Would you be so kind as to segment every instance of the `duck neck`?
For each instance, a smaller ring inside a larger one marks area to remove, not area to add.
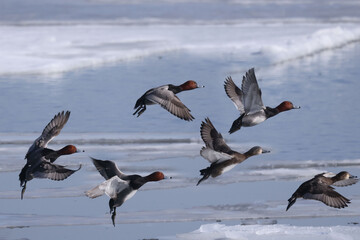
[[[250,158],[249,152],[249,151],[243,154],[237,152],[233,153],[234,157],[233,159],[237,160],[236,161],[236,163],[240,163],[247,159],[249,156]]]
[[[184,91],[182,87],[181,86],[183,85],[177,86],[170,84],[168,86],[168,90],[173,92],[175,94],[180,93],[178,92]]]
[[[49,160],[51,161],[49,162],[54,162],[60,155],[59,156],[58,151],[55,151],[51,149],[46,148],[42,150],[44,151],[42,152],[44,157]]]
[[[246,152],[242,155],[246,158],[244,160],[254,155],[249,151]]]
[[[341,176],[340,177],[338,173],[337,176],[336,174],[333,178],[332,176],[331,179],[333,182],[333,183],[338,181],[343,180]]]
[[[268,118],[272,117],[276,115],[280,112],[278,108],[276,107],[277,108],[266,107],[265,111],[264,109],[266,117]]]

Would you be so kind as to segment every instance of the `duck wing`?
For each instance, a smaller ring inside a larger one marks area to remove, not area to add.
[[[40,137],[37,138],[29,149],[27,154],[25,158],[27,158],[29,152],[30,152],[37,148],[46,148],[48,144],[55,136],[59,135],[61,130],[67,122],[69,118],[70,114],[70,111],[65,111],[67,112],[61,111],[63,112],[60,112],[56,115],[54,117],[47,125],[44,129]]]
[[[98,185],[92,189],[89,190],[84,193],[90,198],[95,198],[101,196],[105,194],[111,198],[116,198],[118,193],[129,187],[129,182],[121,179],[117,176],[115,176],[111,178]]]
[[[218,152],[212,149],[207,147],[203,147],[200,152],[200,155],[211,163],[217,162],[218,163],[231,159],[233,157],[230,155],[222,152]]]
[[[308,192],[303,195],[304,200],[305,199],[312,199],[320,201],[327,205],[331,207],[338,208],[343,208],[348,206],[347,204],[351,201],[340,194],[335,191],[334,191],[332,187],[327,185],[317,184],[316,189],[312,189]]]
[[[125,174],[121,172],[117,166],[113,161],[105,160],[100,160],[90,157],[94,165],[101,175],[107,180],[115,176],[117,176],[120,178],[122,178],[126,176]]]
[[[150,101],[151,101],[160,105],[172,114],[176,116],[181,119],[188,121],[192,121],[194,118],[190,113],[190,111],[181,101],[172,91],[168,90],[168,86],[163,86],[158,88],[157,88],[147,94],[146,98]]]
[[[244,107],[246,114],[260,111],[261,109],[265,109],[265,107],[262,101],[261,94],[261,89],[259,88],[257,80],[255,75],[254,68],[252,68],[246,72],[245,76],[243,76],[242,87]]]
[[[360,180],[357,178],[348,178],[350,179],[346,179],[334,182],[334,183],[331,185],[340,187],[352,185],[358,182]]]
[[[215,151],[230,154],[233,152],[229,146],[226,143],[221,134],[217,131],[212,123],[209,118],[206,118],[204,123],[204,120],[201,125],[200,132],[202,138],[207,148],[213,149]]]
[[[81,164],[77,170],[68,169],[63,166],[55,164],[45,161],[43,161],[32,173],[34,177],[39,178],[46,178],[57,181],[61,181],[67,178],[74,173],[79,170],[80,170],[81,166]]]
[[[246,113],[245,112],[245,110],[243,102],[243,94],[242,92],[236,85],[233,81],[231,77],[229,77],[231,76],[227,77],[224,83],[224,85],[225,91],[227,95],[233,102],[235,106],[240,112],[240,114]]]

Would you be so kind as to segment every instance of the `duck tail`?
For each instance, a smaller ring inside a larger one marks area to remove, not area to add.
[[[209,178],[210,174],[210,167],[203,169],[200,170],[200,173],[203,177],[198,181],[197,186],[203,181]]]
[[[239,118],[234,121],[229,131],[230,135],[231,134],[239,130],[240,130],[240,129],[242,125],[242,120],[245,115],[245,113],[243,113]]]
[[[26,181],[26,173],[28,169],[28,165],[26,164],[22,169],[19,175],[20,187],[23,187]]]
[[[110,214],[111,213],[114,211],[114,199],[111,198],[109,201]]]
[[[292,196],[292,197],[288,199],[288,203],[289,202],[287,207],[286,210],[287,212],[289,208],[295,203],[297,198],[294,196]]]

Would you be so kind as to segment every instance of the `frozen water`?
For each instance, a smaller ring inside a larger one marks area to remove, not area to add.
[[[332,209],[320,202],[300,199],[286,212],[287,200],[300,184],[318,173],[347,171],[360,176],[359,119],[360,32],[359,1],[253,1],[181,0],[133,1],[99,0],[56,1],[36,0],[32,1],[2,0],[0,10],[0,110],[2,114],[0,120],[0,239],[71,239],[75,238],[168,239],[300,239],[355,239],[359,233],[360,192],[357,185],[335,189],[352,201],[346,209]],[[26,151],[52,117],[59,111],[68,109],[73,113],[61,134],[48,145],[56,150],[67,144],[74,144],[85,152],[59,158],[56,163],[76,169],[82,163],[82,169],[65,181],[57,182],[36,178],[28,183],[25,199],[21,201],[18,175],[23,165]],[[232,135],[226,133],[239,114],[224,92],[223,81],[229,74],[239,86],[243,75],[250,67],[255,67],[265,105],[274,107],[284,100],[289,100],[302,109],[283,113],[255,127],[243,129]],[[114,160],[124,173],[144,175],[156,170],[163,171],[170,179],[145,185],[133,198],[118,209],[116,229],[111,224],[107,196],[89,200],[83,193],[104,180],[92,165],[89,156],[101,159]],[[203,144],[199,132],[201,121],[208,116],[233,149],[243,153],[258,144],[272,153],[252,157],[225,174],[205,181],[198,186],[199,170],[210,164],[198,154]],[[150,106],[142,116],[137,118],[132,115],[135,102],[148,88],[169,83],[178,84],[192,78],[207,87],[179,94],[179,98],[190,108],[196,119],[192,122],[185,122],[176,118],[158,106]]]
[[[204,239],[208,240],[223,239],[239,239],[243,240],[252,239],[258,240],[263,239],[269,240],[288,239],[297,240],[304,239],[321,239],[325,240],[329,239],[338,240],[345,240],[356,239],[360,231],[360,227],[348,226],[322,227],[313,227],[309,226],[305,227],[299,227],[284,225],[273,225],[261,226],[263,225],[245,226],[240,225],[232,226],[227,226],[223,224],[208,224],[206,225],[202,225],[198,230],[185,234],[179,234],[175,239],[196,239],[200,240]],[[171,238],[163,238],[167,240]]]
[[[19,74],[56,74],[80,68],[101,66],[106,64],[139,59],[152,55],[158,56],[167,55],[180,51],[185,51],[191,54],[205,54],[215,58],[217,53],[242,55],[246,58],[253,59],[267,59],[270,64],[276,64],[316,54],[320,52],[343,46],[360,40],[360,29],[359,24],[345,23],[338,24],[316,23],[310,25],[307,21],[290,24],[285,24],[282,19],[269,24],[248,22],[228,25],[220,24],[194,24],[190,25],[165,23],[145,25],[100,24],[71,24],[67,25],[55,24],[50,25],[0,26],[0,31],[5,37],[0,39],[0,52],[2,56],[0,64],[0,75]]]

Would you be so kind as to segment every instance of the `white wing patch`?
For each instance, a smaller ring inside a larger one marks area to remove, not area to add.
[[[94,188],[90,190],[85,192],[86,195],[91,198],[95,198],[105,194],[111,198],[116,198],[118,193],[120,192],[129,186],[129,185],[128,181],[125,181],[121,179],[117,176],[113,176],[115,177],[110,178]]]
[[[200,154],[203,158],[207,159],[210,163],[217,162],[222,162],[231,159],[232,157],[231,155],[224,153],[215,151],[215,150],[209,148],[203,147],[200,152]]]

